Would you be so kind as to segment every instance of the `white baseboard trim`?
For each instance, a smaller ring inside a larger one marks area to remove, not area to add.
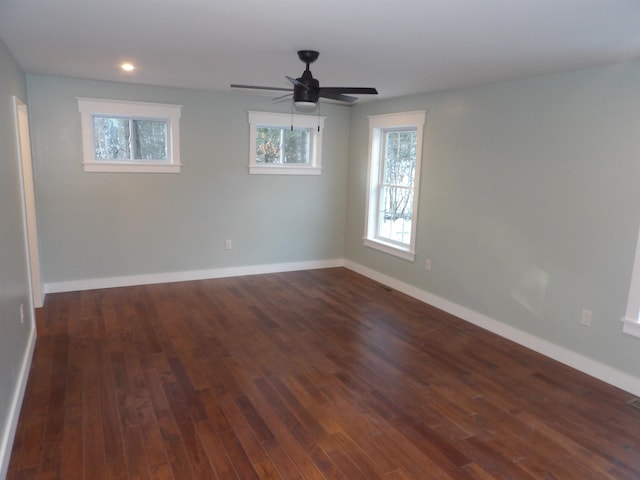
[[[322,260],[272,264],[246,266],[201,270],[124,276],[45,283],[45,293],[55,293],[141,285],[220,278],[249,275],[274,273],[325,268],[341,267],[344,263],[343,259]]]
[[[628,392],[636,396],[640,396],[640,378],[630,375],[543,339],[515,328],[467,308],[459,305],[369,268],[345,259],[344,267],[397,290],[473,324],[517,343],[616,387]]]
[[[28,343],[24,353],[16,387],[10,407],[8,417],[8,421],[5,430],[2,434],[0,446],[0,479],[6,478],[14,440],[26,388],[32,361],[37,336],[35,326],[33,326],[29,335]]]

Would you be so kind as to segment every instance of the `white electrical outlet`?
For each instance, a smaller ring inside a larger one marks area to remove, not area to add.
[[[24,304],[21,304],[20,307],[20,323],[23,324],[24,322]]]
[[[583,309],[580,321],[580,324],[584,326],[589,327],[591,326],[592,318],[592,312],[588,310],[584,309]]]
[[[225,241],[225,250],[231,250],[232,248],[232,240],[228,239],[226,240]]]
[[[431,269],[431,259],[426,259],[425,262],[425,267],[426,271],[430,271]]]

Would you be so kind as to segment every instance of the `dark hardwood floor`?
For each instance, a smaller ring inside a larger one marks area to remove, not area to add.
[[[627,403],[633,396],[596,380],[342,268],[331,269],[48,295],[45,306],[37,312],[38,339],[9,469],[8,479],[323,479],[640,479],[640,410]]]

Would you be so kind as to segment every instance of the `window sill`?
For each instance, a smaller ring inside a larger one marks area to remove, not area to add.
[[[623,328],[623,332],[640,338],[640,322],[626,318],[623,318],[622,321],[624,324]]]
[[[175,164],[149,163],[142,164],[140,163],[108,162],[95,162],[87,163],[83,163],[85,173],[86,172],[126,173],[180,173],[181,167],[183,165]]]
[[[272,165],[268,166],[264,165],[251,165],[249,168],[249,174],[294,175],[321,175],[322,169],[317,167],[301,166],[277,165]]]
[[[408,249],[404,249],[396,245],[364,237],[364,245],[368,247],[412,262],[415,260],[415,252],[413,252]]]

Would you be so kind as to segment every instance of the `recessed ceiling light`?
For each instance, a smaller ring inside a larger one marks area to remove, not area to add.
[[[121,64],[121,69],[127,72],[130,72],[134,70],[135,68],[135,67],[132,63],[126,62]]]

